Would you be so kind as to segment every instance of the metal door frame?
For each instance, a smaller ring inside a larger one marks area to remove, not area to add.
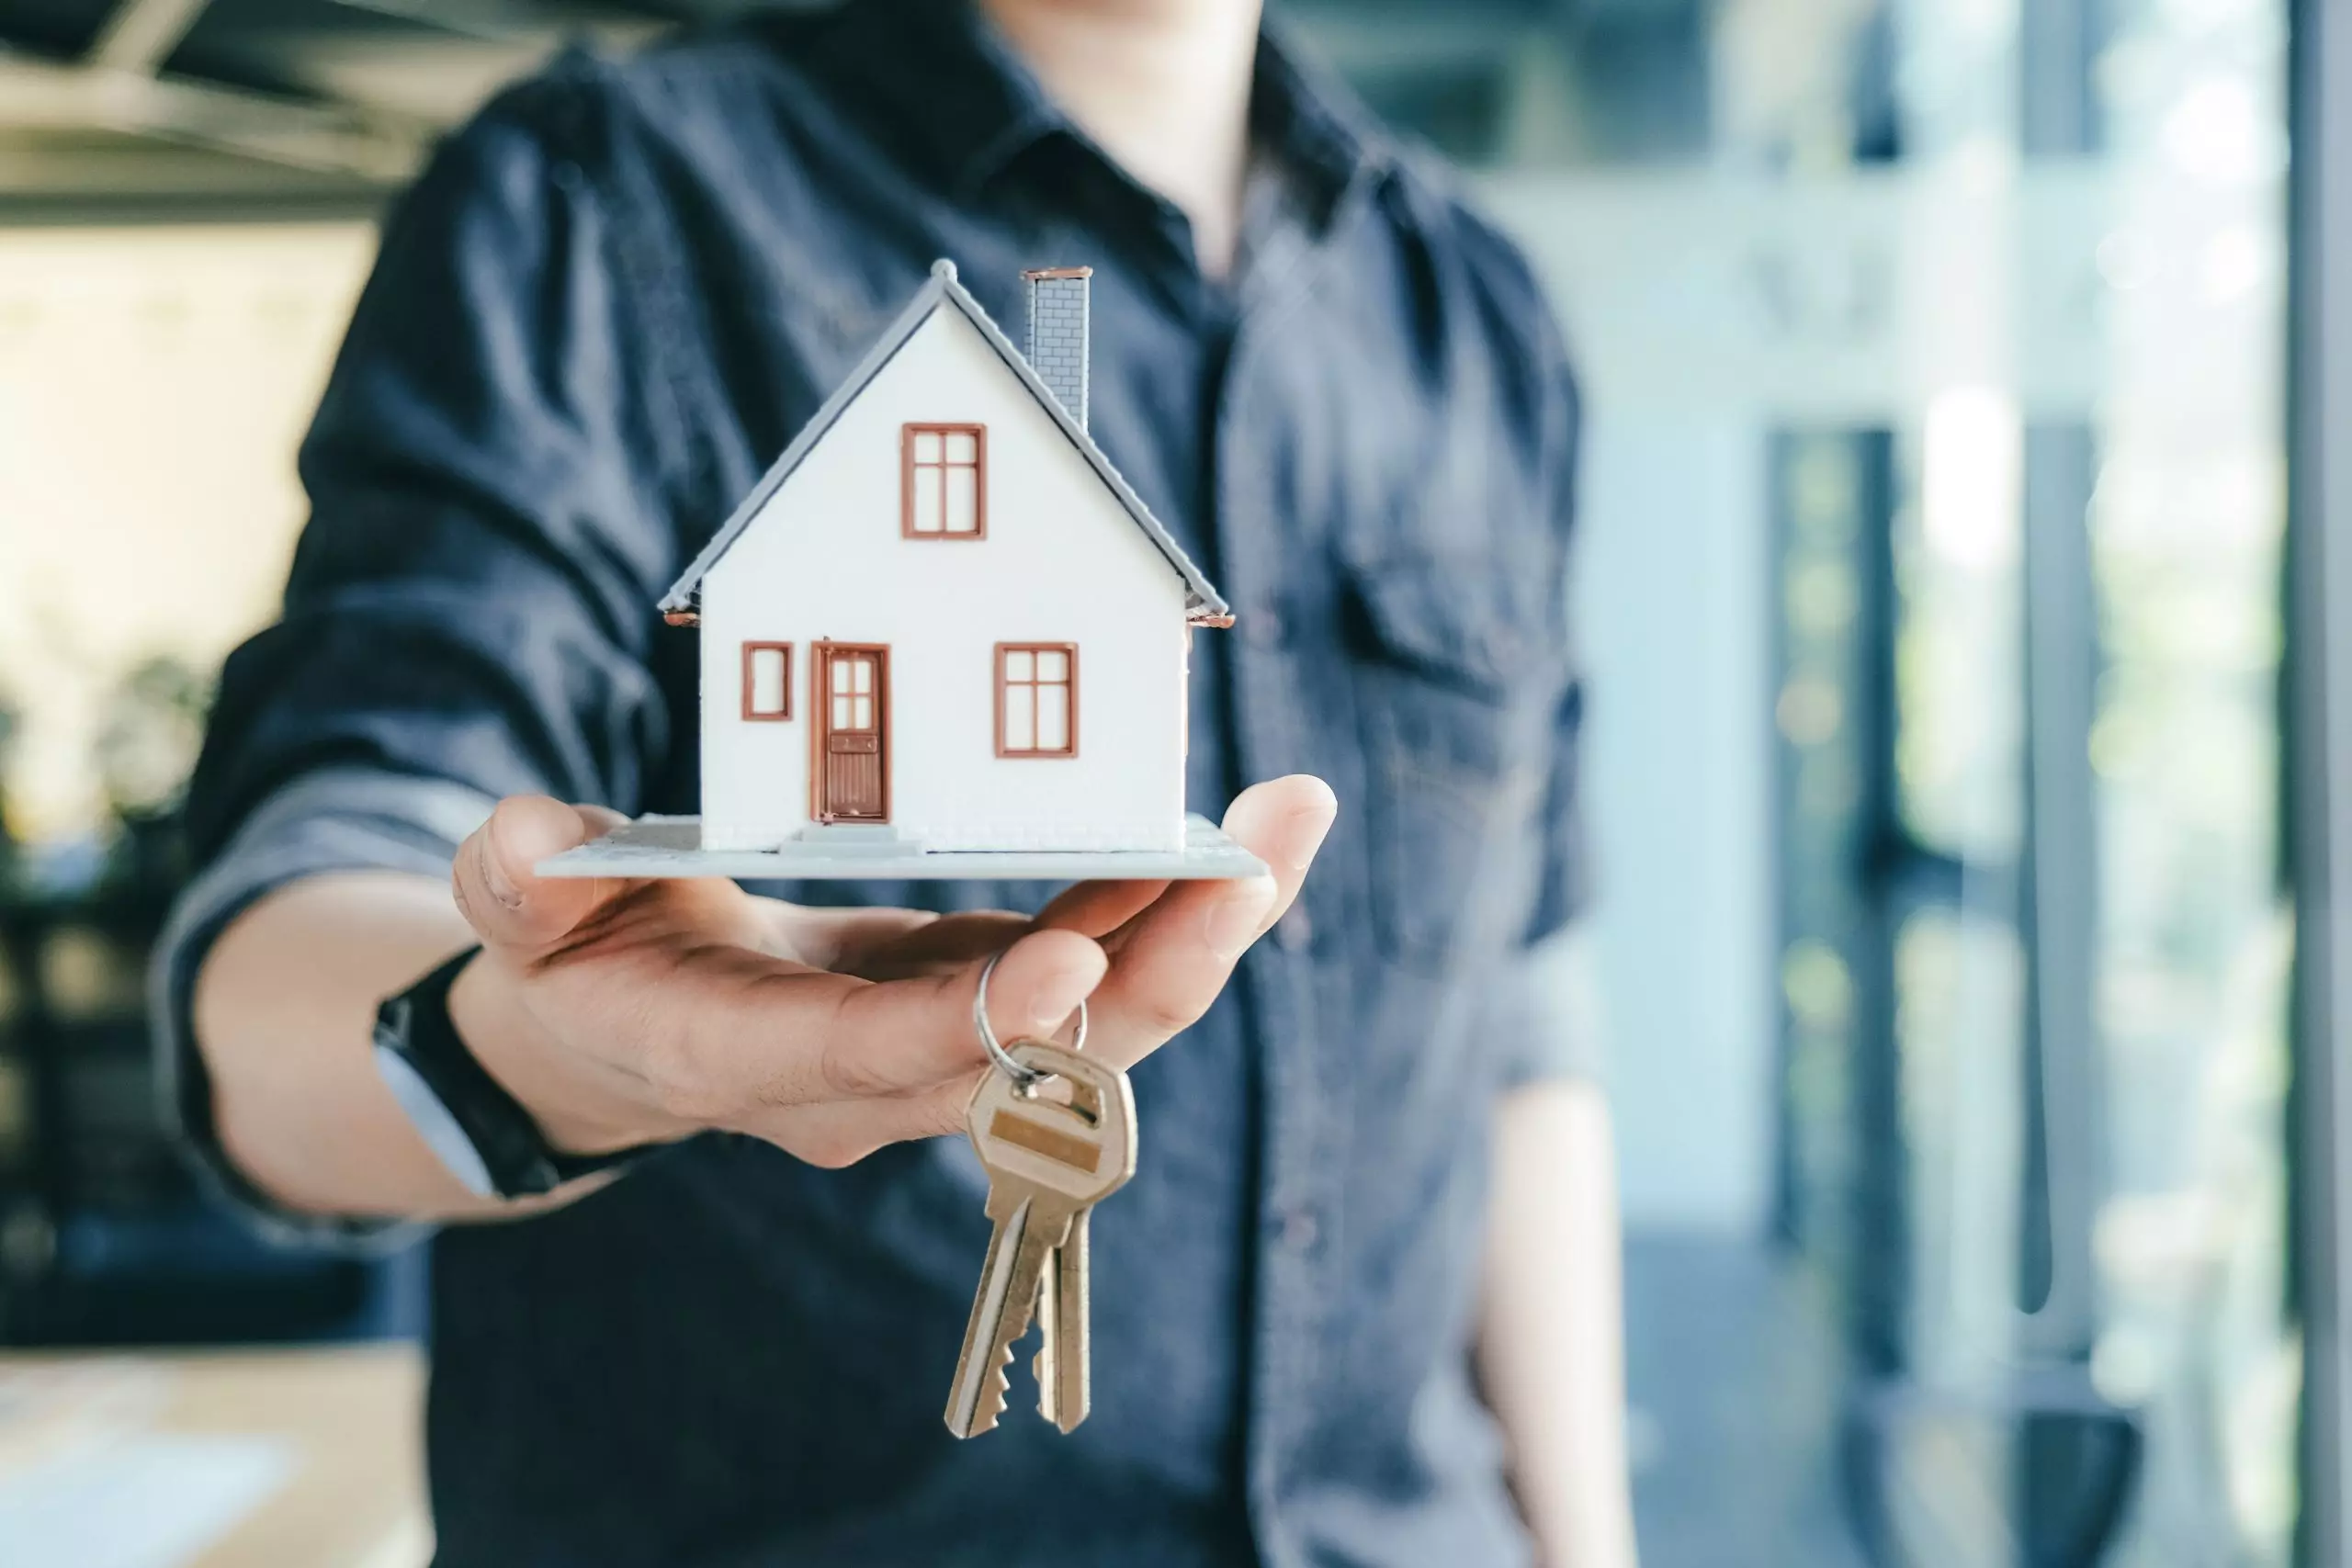
[[[2352,468],[2331,459],[2352,436],[2352,163],[2335,151],[2352,146],[2352,0],[2296,0],[2292,30],[2290,362],[2290,507],[2285,597],[2288,635],[2284,700],[2287,758],[2286,851],[2297,920],[2293,1036],[2293,1296],[2304,1331],[2300,1560],[2312,1568],[2344,1568],[2352,1541],[2352,1325],[2347,1325],[2346,1262],[2352,1262],[2352,835],[2339,818],[2352,807]]]

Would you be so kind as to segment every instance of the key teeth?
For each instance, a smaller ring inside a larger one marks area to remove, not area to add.
[[[1011,1391],[1009,1373],[1013,1353],[1011,1345],[1001,1348],[998,1366],[988,1380],[986,1394],[975,1426],[975,1432],[991,1431],[1008,1406]]]

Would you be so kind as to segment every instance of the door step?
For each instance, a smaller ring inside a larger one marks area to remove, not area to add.
[[[890,856],[899,854],[915,846],[889,824],[840,823],[808,825],[795,834],[792,844],[826,854]]]

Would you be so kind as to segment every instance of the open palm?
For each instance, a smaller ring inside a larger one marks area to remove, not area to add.
[[[989,955],[1003,953],[990,984],[990,1022],[1004,1039],[1055,1032],[1083,1000],[1091,1002],[1090,1051],[1126,1067],[1198,1019],[1226,984],[1239,955],[1290,907],[1337,808],[1323,782],[1299,774],[1254,786],[1234,801],[1225,829],[1272,868],[1271,876],[1238,882],[1095,882],[1072,886],[1033,919],[1010,913],[813,908],[753,896],[726,879],[594,881],[537,878],[530,867],[612,827],[614,814],[532,796],[506,800],[455,858],[456,897],[485,946],[453,994],[451,1008],[469,1041],[497,1043],[486,1062],[563,1146],[589,1152],[720,1128],[761,1136],[815,1164],[845,1165],[887,1144],[955,1129],[986,1059],[970,1023],[978,971]]]

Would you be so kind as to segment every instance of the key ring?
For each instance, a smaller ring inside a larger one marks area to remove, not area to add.
[[[988,958],[979,976],[973,1006],[973,1020],[979,1040],[996,1066],[1026,1090],[1056,1075],[1032,1068],[1012,1057],[1000,1042],[989,1020],[987,1007],[989,983],[994,969],[1003,954],[1002,950]],[[1081,1052],[1087,1037],[1089,1020],[1087,1003],[1082,998],[1078,1004],[1076,1034],[1069,1049]]]

